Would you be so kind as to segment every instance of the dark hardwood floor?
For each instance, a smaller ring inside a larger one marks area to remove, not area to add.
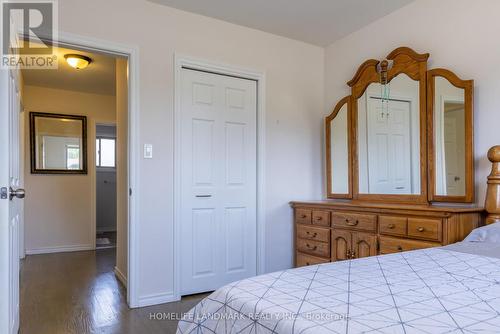
[[[178,302],[137,309],[129,309],[126,303],[126,291],[114,275],[115,249],[105,249],[97,251],[61,253],[28,256],[22,262],[21,269],[20,334],[54,334],[117,333],[121,334],[134,333],[142,334],[153,333],[175,333],[177,320],[161,319],[164,314],[181,314],[189,310],[208,294],[188,296]],[[153,319],[156,313],[161,313],[159,319]]]

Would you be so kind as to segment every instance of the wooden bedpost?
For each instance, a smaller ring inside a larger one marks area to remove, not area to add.
[[[500,146],[493,146],[488,152],[488,158],[492,163],[492,169],[487,182],[487,190],[485,202],[485,209],[488,214],[486,220],[486,224],[490,224],[500,222]]]

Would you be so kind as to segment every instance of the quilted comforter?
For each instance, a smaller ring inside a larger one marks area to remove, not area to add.
[[[232,283],[212,293],[186,314],[178,325],[177,333],[388,333],[500,333],[500,259],[491,257],[463,253],[441,248],[414,251],[304,267],[263,275]]]

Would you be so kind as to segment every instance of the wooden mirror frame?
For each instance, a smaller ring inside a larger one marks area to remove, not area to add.
[[[30,120],[30,125],[29,129],[30,133],[30,148],[31,170],[31,174],[87,174],[87,153],[88,155],[87,146],[87,116],[80,116],[61,114],[34,112],[29,112]],[[36,167],[36,139],[35,118],[37,117],[67,119],[77,120],[82,122],[82,168],[77,170],[61,169],[41,169]]]
[[[351,146],[353,161],[353,198],[358,200],[381,201],[399,202],[408,203],[427,203],[427,162],[426,149],[427,145],[426,124],[427,119],[426,114],[426,83],[427,61],[429,57],[429,53],[420,54],[407,47],[401,47],[392,51],[385,59],[393,61],[392,68],[388,69],[387,76],[388,83],[399,74],[405,74],[412,79],[419,82],[419,90],[420,128],[420,194],[398,195],[400,194],[363,194],[359,193],[359,172],[358,149],[358,128],[357,124],[358,114],[358,100],[364,93],[371,83],[378,83],[380,74],[377,70],[380,61],[371,59],[364,62],[358,69],[355,75],[347,84],[351,89],[351,105],[352,135]]]
[[[331,114],[325,118],[325,135],[327,139],[326,142],[326,158],[327,180],[327,198],[336,199],[352,199],[352,152],[351,147],[352,133],[351,104],[350,96],[346,96],[339,101],[334,108]],[[347,141],[348,149],[348,192],[344,194],[338,193],[333,193],[332,188],[332,169],[331,142],[330,138],[331,134],[331,122],[337,115],[344,105],[347,105],[347,125],[348,143]]]
[[[474,169],[473,116],[473,90],[474,84],[473,80],[463,80],[448,69],[438,68],[427,71],[427,88],[428,100],[427,109],[428,113],[427,117],[428,121],[427,127],[428,135],[428,152],[429,188],[429,196],[428,200],[432,202],[453,202],[470,203],[474,202],[475,196]],[[465,129],[465,196],[436,195],[436,165],[434,140],[435,136],[434,118],[435,90],[435,77],[443,77],[454,86],[464,90],[464,107]]]

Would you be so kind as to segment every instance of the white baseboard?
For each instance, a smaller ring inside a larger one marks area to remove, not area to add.
[[[153,294],[139,297],[138,306],[139,307],[143,307],[161,304],[177,301],[180,299],[176,298],[175,297],[173,292],[169,292],[167,293]]]
[[[120,271],[120,269],[115,266],[114,268],[114,272],[117,278],[126,288],[128,287],[127,283],[127,279],[125,275]]]
[[[95,248],[93,246],[89,245],[74,245],[70,246],[64,246],[48,247],[44,247],[31,249],[27,249],[26,252],[27,255],[45,254],[52,253],[65,252],[86,251],[94,250]]]

